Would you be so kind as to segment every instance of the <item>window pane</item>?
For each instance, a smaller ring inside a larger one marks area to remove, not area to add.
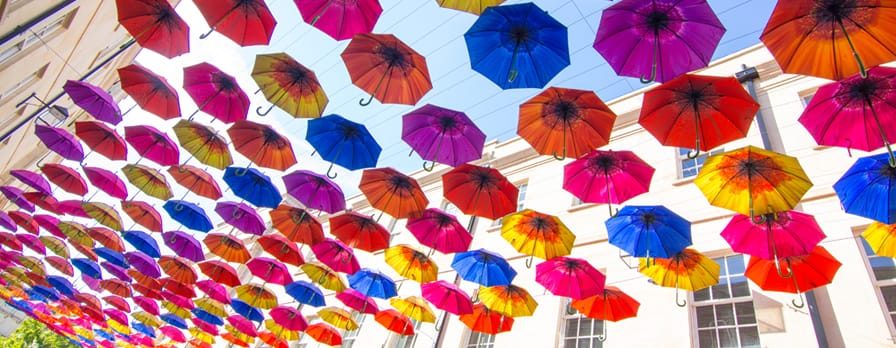
[[[578,319],[576,318],[571,318],[566,320],[566,332],[564,336],[567,337],[576,337],[578,336],[577,332],[578,326]]]
[[[730,347],[736,348],[738,345],[737,330],[733,328],[727,328],[723,329],[719,329],[718,331],[719,347],[725,348]]]
[[[566,339],[564,342],[564,348],[576,348],[576,339],[572,338],[574,339]]]
[[[586,338],[579,338],[577,342],[578,345],[576,346],[579,348],[590,348],[590,339]]]
[[[749,287],[747,280],[744,276],[736,276],[729,279],[729,281],[731,284],[731,290],[733,297],[741,297],[750,296],[750,292]]]
[[[699,328],[714,327],[715,319],[714,315],[713,306],[702,306],[696,308],[697,318]]]
[[[731,295],[728,287],[727,280],[723,280],[724,278],[720,279],[720,284],[715,285],[711,287],[712,297],[714,299],[726,299],[731,297]]]
[[[714,348],[718,346],[717,344],[715,330],[699,330],[698,333],[698,337],[699,347],[704,348]]]
[[[740,337],[740,341],[741,347],[760,347],[759,333],[757,327],[742,327],[739,329]]]
[[[725,260],[725,256],[720,258],[714,258],[713,261],[720,265],[720,276],[725,276],[728,274]]]
[[[591,328],[591,324],[592,320],[583,318],[579,319],[579,331],[578,336],[590,336],[592,333]]]
[[[716,326],[732,326],[736,324],[734,317],[734,310],[732,304],[724,304],[715,306],[716,312]]]
[[[694,293],[694,300],[698,302],[701,301],[705,301],[710,299],[709,293],[709,289],[702,289]]]
[[[745,270],[744,257],[740,255],[736,255],[738,256],[733,256],[727,257],[727,271],[728,275],[743,274]]]
[[[881,294],[887,306],[888,312],[896,312],[896,286],[888,286],[880,288]]]
[[[752,302],[742,302],[734,304],[737,317],[737,324],[740,325],[751,324],[755,324],[756,320],[754,307]]]
[[[893,259],[885,257],[872,257],[868,260],[872,267],[874,275],[877,280],[883,280],[892,279],[896,278],[896,265],[894,265]]]

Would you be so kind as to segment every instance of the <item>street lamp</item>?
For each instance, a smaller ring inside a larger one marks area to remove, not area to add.
[[[32,94],[20,102],[16,104],[16,108],[20,107],[27,104],[28,105],[42,106],[48,110],[49,114],[53,116],[57,120],[56,124],[57,124],[67,119],[70,115],[67,108],[57,105],[49,105],[44,101],[37,96],[36,93],[32,93]],[[28,101],[33,98],[37,100],[40,104],[40,105],[28,103]],[[38,119],[48,125],[49,125],[46,121],[39,117]]]

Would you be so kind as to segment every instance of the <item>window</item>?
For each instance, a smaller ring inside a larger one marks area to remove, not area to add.
[[[342,348],[351,348],[355,342],[359,334],[363,324],[364,318],[367,317],[359,312],[352,311],[352,317],[359,327],[355,330],[349,331],[344,331],[342,335]]]
[[[563,316],[564,327],[561,332],[563,333],[562,344],[562,348],[601,348],[603,343],[597,338],[603,334],[603,321],[585,317],[572,308],[569,302],[567,302]]]
[[[516,185],[518,189],[518,198],[517,211],[523,210],[525,207],[525,201],[527,193],[528,184],[524,182]],[[502,219],[493,220],[492,227],[500,226],[502,222]]]
[[[677,154],[679,166],[679,178],[684,179],[694,177],[696,176],[708,157],[714,155],[724,152],[724,149],[719,149],[709,152],[703,152],[695,159],[688,158],[688,153],[692,151],[692,149],[683,148],[679,148]]]
[[[720,266],[720,278],[718,284],[694,293],[693,314],[696,319],[698,347],[702,348],[727,347],[760,347],[759,331],[752,299],[752,295],[744,275],[745,263],[743,255],[733,255],[714,259]]]
[[[4,101],[8,100],[11,96],[17,95],[23,90],[27,88],[35,83],[42,78],[47,69],[48,65],[45,65],[39,69],[26,77],[20,81],[14,84],[7,87],[0,95],[0,100]]]
[[[896,263],[893,258],[877,256],[863,238],[859,238],[861,244],[869,267],[873,277],[873,281],[878,291],[878,295],[881,302],[882,308],[887,317],[887,321],[891,329],[891,332],[896,332],[896,328],[893,327],[896,322]]]
[[[414,326],[415,334],[413,335],[403,335],[398,337],[397,341],[396,348],[410,348],[414,347],[414,344],[416,340],[416,333],[421,327],[421,322],[417,322],[416,320],[410,319]]]
[[[805,107],[810,103],[816,92],[817,91],[813,91],[809,92],[804,92],[800,94],[800,99],[804,108]]]
[[[0,64],[12,62],[14,57],[17,57],[19,53],[24,51],[42,40],[46,41],[54,35],[63,31],[68,28],[72,21],[75,11],[72,11],[67,14],[57,19],[38,29],[33,29],[22,34],[23,38],[14,44],[0,51]]]
[[[471,332],[467,343],[465,347],[468,348],[493,348],[495,341],[495,335],[486,334],[475,332]]]

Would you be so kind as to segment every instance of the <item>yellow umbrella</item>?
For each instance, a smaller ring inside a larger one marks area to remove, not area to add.
[[[511,317],[531,316],[534,312],[538,305],[529,293],[523,288],[513,285],[502,286],[481,287],[479,291],[479,298],[487,308],[504,316]]]
[[[131,334],[131,330],[129,326],[123,324],[111,319],[107,319],[106,322],[111,329],[122,334],[128,335]]]
[[[348,331],[352,331],[358,329],[358,324],[352,317],[351,313],[343,309],[336,307],[326,307],[318,311],[319,317],[326,322],[334,326]]]
[[[85,226],[79,223],[71,221],[63,221],[58,224],[59,230],[67,237],[69,241],[88,247],[93,247],[94,241],[89,235]]]
[[[273,334],[279,338],[288,341],[293,341],[299,339],[299,331],[290,330],[278,324],[272,319],[267,319],[264,323],[266,328]]]
[[[234,289],[239,299],[247,303],[251,306],[266,309],[271,309],[277,306],[277,299],[276,295],[264,286],[250,283],[238,286]]]
[[[714,261],[696,250],[687,248],[670,258],[651,258],[649,263],[645,258],[640,259],[639,271],[651,279],[657,284],[664,287],[672,287],[676,289],[676,304],[682,307],[686,306],[686,301],[680,303],[678,289],[695,291],[709,287],[718,283],[720,270],[720,266]]]
[[[518,251],[531,257],[526,261],[526,267],[531,267],[533,256],[546,260],[559,256],[565,256],[570,254],[576,237],[557,217],[527,209],[522,211],[505,216],[502,221],[501,235],[506,240]]]
[[[272,54],[260,54],[256,58],[252,73],[253,78],[266,98],[272,103],[294,117],[299,118],[319,118],[329,101],[313,71],[300,64],[286,53],[274,53]],[[264,116],[272,109],[262,112],[260,106],[256,111],[259,115]]]
[[[122,231],[122,224],[120,215],[115,209],[107,204],[99,202],[82,202],[81,205],[85,212],[92,218],[99,223],[116,231]]]
[[[199,328],[194,326],[189,328],[189,332],[192,337],[201,341],[208,344],[215,344],[214,336],[206,332]]]
[[[46,270],[41,260],[36,257],[25,255],[18,255],[17,259],[18,263],[27,269],[37,274],[42,276],[46,276]]]
[[[436,318],[428,302],[423,298],[415,296],[409,296],[404,298],[394,297],[390,299],[390,304],[397,310],[404,315],[409,317],[419,322],[424,322],[435,323]]]
[[[130,183],[149,196],[163,200],[170,200],[173,196],[170,187],[164,175],[157,170],[143,165],[135,164],[127,164],[121,169]]]
[[[407,245],[396,245],[386,249],[384,253],[386,263],[400,275],[406,278],[423,284],[437,280],[438,266],[425,254]]]
[[[211,314],[218,317],[224,317],[228,316],[226,309],[224,304],[208,297],[204,297],[199,299],[194,300],[194,304],[198,307]]]
[[[876,255],[881,256],[896,258],[896,224],[885,224],[878,222],[874,222],[861,234]]]
[[[162,323],[158,317],[147,312],[143,311],[132,313],[132,317],[136,320],[148,326],[156,328],[161,327]]]
[[[70,253],[68,249],[67,244],[62,240],[54,236],[45,235],[38,238],[46,248],[55,254],[66,259],[70,258]]]
[[[750,146],[709,157],[695,179],[695,183],[707,198],[710,204],[752,217],[791,210],[796,206],[806,192],[811,188],[812,184],[796,158]]]
[[[299,267],[305,272],[306,276],[314,282],[329,290],[340,293],[346,289],[346,286],[340,275],[324,264],[317,262],[308,262]]]
[[[161,302],[162,306],[172,314],[186,320],[192,318],[192,313],[187,309],[179,306],[169,301],[165,300]]]
[[[488,7],[501,5],[505,0],[436,0],[440,7],[453,9],[479,15]]]
[[[229,324],[225,324],[224,326],[225,330],[238,339],[245,342],[250,343],[250,344],[254,342],[254,337],[250,336],[244,332],[240,331],[231,325]]]

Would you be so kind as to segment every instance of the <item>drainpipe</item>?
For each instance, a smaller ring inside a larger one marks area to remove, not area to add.
[[[814,291],[808,291],[803,293],[805,297],[817,342],[820,348],[829,348],[826,334],[818,307],[816,299],[814,295]],[[754,100],[758,100],[754,81],[760,77],[756,68],[742,65],[743,70],[735,74],[739,82],[746,85],[747,90]],[[763,144],[763,148],[770,151],[774,151],[768,132],[768,129],[761,109],[760,108],[755,116]]]
[[[0,39],[0,46],[4,45],[20,35],[28,31],[48,18],[56,14],[75,2],[75,0],[66,0],[53,7],[41,13],[36,17],[25,23],[17,26],[10,32],[5,34]]]

